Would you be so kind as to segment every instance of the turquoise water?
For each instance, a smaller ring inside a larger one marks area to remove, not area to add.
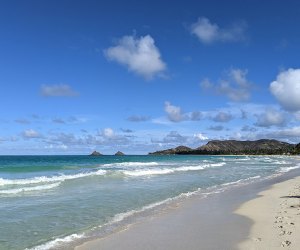
[[[183,198],[196,193],[206,193],[212,190],[220,190],[225,188],[259,180],[300,167],[298,159],[291,157],[272,157],[262,156],[258,157],[208,156],[106,156],[100,157],[78,156],[0,156],[0,249],[57,249],[66,247],[70,242],[91,236],[101,232],[101,225],[113,225],[134,216],[143,211],[168,202],[177,197]]]

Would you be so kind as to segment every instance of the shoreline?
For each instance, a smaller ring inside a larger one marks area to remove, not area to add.
[[[99,249],[100,246],[103,250],[118,249],[131,250],[138,249],[199,249],[199,244],[204,249],[257,249],[255,248],[241,248],[237,245],[248,239],[247,244],[254,243],[253,239],[261,238],[263,237],[251,237],[252,228],[255,224],[255,220],[249,215],[239,211],[240,207],[256,199],[265,190],[272,189],[272,185],[279,183],[279,185],[296,177],[299,184],[300,182],[300,170],[292,170],[292,171],[276,177],[236,188],[234,187],[221,193],[217,193],[205,198],[196,196],[181,202],[176,203],[157,214],[147,216],[141,221],[123,227],[104,237],[93,239],[76,246],[75,250]]]

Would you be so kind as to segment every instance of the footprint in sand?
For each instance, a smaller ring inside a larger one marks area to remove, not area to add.
[[[253,238],[253,241],[258,242],[262,241],[262,239],[258,237],[259,238]]]
[[[286,240],[282,242],[281,245],[283,247],[290,246],[291,244],[291,242],[287,240]]]
[[[282,236],[286,234],[286,232],[285,231],[281,231],[279,234],[279,236]]]

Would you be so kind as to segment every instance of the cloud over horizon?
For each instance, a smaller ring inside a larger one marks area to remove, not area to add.
[[[143,77],[148,80],[152,79],[156,76],[160,76],[166,69],[166,63],[162,60],[160,52],[158,48],[156,47],[154,39],[149,35],[139,37],[138,39],[134,36],[124,36],[118,41],[116,45],[108,48],[104,50],[104,54],[108,60],[116,62],[127,67],[129,71],[131,71]]]
[[[24,139],[33,139],[40,138],[43,136],[40,133],[35,130],[31,129],[30,129],[23,131],[22,135]]]
[[[271,108],[267,108],[265,112],[257,116],[257,121],[255,124],[256,126],[263,127],[280,126],[284,126],[286,123],[286,114],[277,110]]]

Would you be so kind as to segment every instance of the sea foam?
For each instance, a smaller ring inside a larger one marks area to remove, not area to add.
[[[25,185],[32,184],[45,183],[62,181],[69,180],[86,177],[91,176],[104,175],[106,174],[106,170],[98,170],[98,171],[82,173],[80,173],[72,175],[64,175],[50,176],[52,177],[47,176],[43,176],[31,178],[23,179],[6,179],[0,178],[0,186],[9,185]]]
[[[68,236],[67,236],[63,238],[58,238],[51,241],[47,242],[44,244],[31,248],[30,249],[26,248],[26,250],[43,250],[54,249],[58,247],[58,246],[62,244],[71,242],[75,240],[80,239],[84,237],[84,234],[73,234]]]
[[[113,167],[111,166],[118,167],[137,167],[152,166],[156,166],[160,164],[157,162],[122,162],[120,163],[114,163],[104,164],[101,166],[106,167]]]
[[[192,166],[185,166],[174,168],[154,168],[150,169],[130,170],[126,170],[122,172],[126,175],[138,177],[139,176],[161,175],[178,172],[193,171],[197,171],[205,169],[211,167],[218,167],[223,166],[227,163],[224,162],[220,162],[222,163],[208,164],[207,164]]]
[[[18,188],[14,189],[0,190],[0,194],[16,194],[26,192],[35,191],[39,191],[51,189],[58,187],[61,183],[62,182],[59,182],[55,183],[43,185],[36,186],[32,187],[28,187]]]

